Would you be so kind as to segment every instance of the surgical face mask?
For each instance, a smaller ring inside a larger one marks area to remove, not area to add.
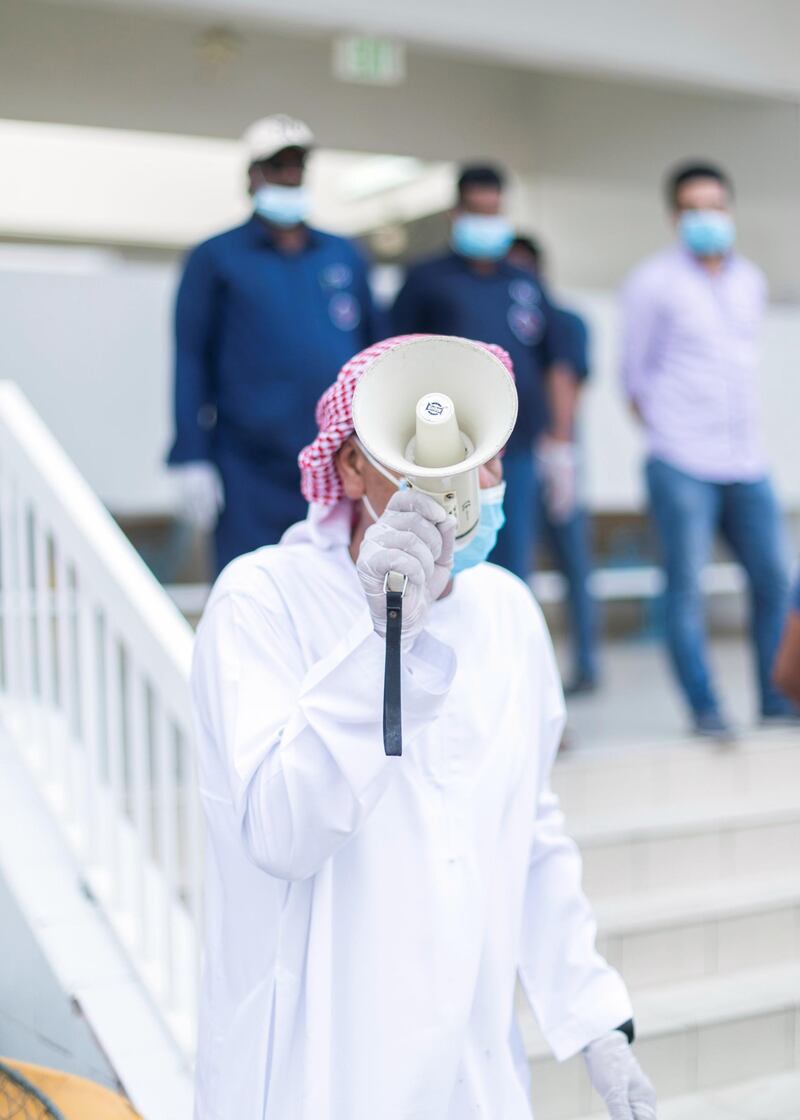
[[[309,208],[307,191],[301,186],[285,186],[269,183],[265,183],[256,189],[253,198],[256,213],[269,222],[279,226],[288,228],[305,221]]]
[[[499,260],[505,256],[513,240],[513,230],[508,220],[501,215],[486,215],[466,213],[457,216],[453,221],[451,235],[452,246],[458,254],[468,258],[480,260]]]
[[[399,478],[390,473],[387,469],[374,458],[357,437],[353,437],[362,453],[375,469],[399,490],[407,489],[410,486],[406,478]],[[369,515],[375,523],[378,521],[378,516],[365,493],[361,499]]]
[[[678,227],[681,240],[688,250],[698,257],[720,256],[730,252],[735,240],[735,225],[731,216],[723,212],[712,210],[687,210],[681,214]]]
[[[453,576],[461,572],[485,561],[495,546],[498,534],[505,523],[503,503],[506,486],[505,481],[497,485],[480,491],[480,515],[478,527],[475,534],[465,547],[454,552]]]

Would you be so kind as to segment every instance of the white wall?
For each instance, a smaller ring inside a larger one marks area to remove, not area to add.
[[[0,269],[0,336],[3,340],[1,376],[14,378],[22,386],[103,500],[117,513],[152,513],[172,509],[173,493],[163,459],[171,435],[171,311],[177,272],[175,264],[130,262],[113,254],[65,253],[64,262],[74,261],[69,270],[39,272],[17,268]],[[571,288],[560,295],[589,318],[593,335],[594,375],[583,406],[589,501],[598,510],[632,510],[642,506],[640,438],[619,394],[616,353],[616,312],[613,292]],[[769,315],[762,386],[765,435],[784,504],[800,511],[800,474],[797,451],[797,418],[800,413],[800,309],[773,307]]]
[[[239,140],[0,119],[0,236],[181,249],[247,218],[251,208],[245,190],[247,157]],[[310,158],[306,180],[311,198],[311,220],[323,228],[353,236],[390,222],[414,220],[450,206],[454,174],[451,164],[423,162],[412,157],[333,151],[317,148]]]
[[[170,318],[177,271],[174,265],[123,262],[109,254],[85,258],[85,268],[59,272],[0,269],[0,377],[17,381],[104,502],[116,513],[158,512],[172,508],[172,491],[162,462],[170,437]]]
[[[796,59],[800,14],[792,0],[617,0],[496,0],[492,4],[447,0],[407,0],[402,4],[378,4],[371,0],[263,0],[87,0],[98,8],[140,6],[155,12],[180,12],[214,21],[221,18],[253,26],[272,23],[334,32],[353,28],[396,35],[409,41],[522,64],[623,74],[743,90],[787,94],[800,92]]]

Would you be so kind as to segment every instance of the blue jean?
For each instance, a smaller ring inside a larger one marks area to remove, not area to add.
[[[587,520],[584,510],[579,510],[568,522],[557,524],[548,519],[541,497],[541,490],[533,455],[528,452],[510,452],[504,457],[503,467],[506,490],[504,505],[506,520],[490,559],[526,581],[534,566],[534,551],[540,528],[544,529],[558,565],[567,579],[570,628],[578,676],[593,680],[597,675],[595,606],[588,587],[588,579],[591,568]]]
[[[659,538],[666,577],[666,629],[668,646],[673,668],[694,716],[718,711],[718,701],[707,663],[705,618],[700,576],[711,554],[715,532],[718,528],[733,554],[746,571],[749,587],[751,637],[754,647],[762,715],[776,715],[790,710],[790,704],[772,687],[770,675],[788,604],[789,585],[780,514],[770,481],[766,478],[753,482],[717,483],[695,478],[658,459],[650,459],[645,467],[653,518]]]

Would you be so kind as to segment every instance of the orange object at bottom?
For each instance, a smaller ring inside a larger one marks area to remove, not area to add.
[[[2,1058],[2,1065],[19,1074],[37,1090],[60,1113],[64,1120],[142,1120],[124,1096],[82,1077],[30,1063]]]

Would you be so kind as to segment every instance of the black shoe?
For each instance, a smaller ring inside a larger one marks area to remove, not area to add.
[[[716,710],[695,716],[694,732],[697,736],[708,739],[720,744],[730,744],[736,741],[737,737],[735,730]]]
[[[572,697],[583,694],[591,694],[598,690],[599,684],[597,678],[579,674],[564,685],[564,693],[565,697]]]

